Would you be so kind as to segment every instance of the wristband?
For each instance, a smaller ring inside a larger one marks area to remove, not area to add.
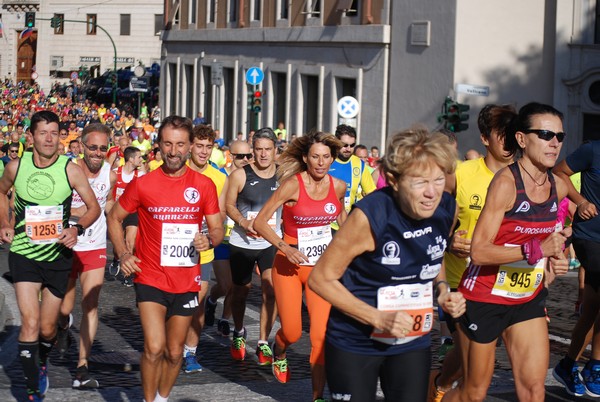
[[[585,198],[584,200],[577,204],[576,205],[577,210],[583,203],[587,202],[587,201]]]
[[[128,251],[127,251],[123,253],[122,253],[120,257],[119,256],[120,261],[124,256],[128,254],[131,255],[132,255],[132,253]]]
[[[210,236],[206,235],[209,245],[208,249],[209,247],[209,249],[213,249],[214,247],[212,240]]]
[[[541,247],[541,243],[539,239],[535,237],[526,243],[522,245],[522,251],[528,264],[533,265],[537,264],[543,257],[543,252]]]

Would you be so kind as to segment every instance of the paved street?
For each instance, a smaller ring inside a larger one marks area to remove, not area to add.
[[[256,285],[250,293],[246,324],[249,334],[248,348],[250,356],[245,362],[233,362],[229,355],[229,338],[223,338],[216,333],[216,327],[208,328],[202,336],[199,353],[203,371],[199,373],[180,375],[170,401],[227,401],[232,400],[255,401],[310,401],[309,345],[306,316],[303,338],[288,351],[292,381],[287,384],[280,384],[271,376],[270,368],[258,367],[254,354],[258,331],[258,310],[260,295]],[[70,389],[77,358],[76,344],[73,344],[65,359],[60,359],[56,353],[51,354],[49,373],[51,387],[46,397],[47,401],[138,401],[142,400],[138,361],[143,342],[139,319],[135,305],[133,288],[128,288],[107,274],[99,311],[100,325],[97,338],[94,344],[90,368],[102,387],[96,391],[79,391]],[[560,279],[551,289],[548,308],[551,319],[551,366],[553,367],[566,350],[569,334],[575,319],[572,313],[576,294],[576,273],[572,272]],[[0,401],[22,400],[24,393],[24,382],[16,350],[18,323],[18,318],[0,336]],[[509,367],[503,350],[499,348],[497,368],[488,401],[516,401]],[[552,378],[549,370],[546,401],[567,401],[572,400]],[[6,294],[7,303],[13,314],[17,314],[12,287],[6,280],[0,278],[0,291]],[[0,250],[0,275],[7,271],[7,250]],[[76,338],[80,313],[77,307],[72,333]],[[436,358],[437,342],[434,348]]]

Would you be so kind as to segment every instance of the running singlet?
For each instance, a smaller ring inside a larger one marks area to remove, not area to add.
[[[327,196],[321,200],[313,200],[307,193],[301,174],[295,174],[299,184],[299,190],[298,199],[294,206],[290,206],[284,205],[282,214],[285,237],[285,241],[291,244],[297,244],[299,250],[309,258],[309,263],[304,265],[314,265],[322,253],[324,252],[332,238],[331,229],[331,225],[337,218],[343,208],[336,194],[333,177],[329,176],[330,185]]]
[[[129,181],[125,181],[123,175],[123,166],[119,166],[115,171],[117,175],[117,179],[115,185],[113,189],[113,198],[115,202],[119,200],[120,196],[124,193],[124,191],[127,186],[131,181],[139,176],[139,170],[135,169],[133,172],[133,177]]]
[[[375,333],[373,327],[362,323],[348,316],[332,306],[327,329],[327,341],[336,347],[351,353],[385,356],[400,354],[412,350],[428,348],[430,344],[430,331],[433,325],[433,281],[441,270],[444,252],[448,243],[448,236],[452,228],[456,202],[450,194],[444,192],[438,207],[430,219],[414,220],[403,213],[396,203],[393,189],[387,187],[369,195],[355,205],[368,219],[376,244],[374,251],[361,254],[352,261],[340,281],[353,295],[368,304],[381,310],[404,310],[413,316],[414,324],[411,332],[404,338],[393,338],[388,335]]]
[[[458,290],[469,300],[480,302],[507,305],[523,304],[533,299],[543,288],[544,269],[547,259],[543,258],[535,266],[529,265],[525,260],[503,265],[488,265],[480,266],[470,263],[461,280]],[[493,244],[505,246],[520,246],[535,237],[542,241],[556,230],[556,225],[558,206],[558,201],[555,182],[552,174],[548,172],[551,189],[550,196],[545,202],[538,204],[533,203],[527,196],[517,162],[508,166],[515,179],[517,193],[515,202],[511,210],[506,212]]]
[[[70,216],[70,210],[73,190],[69,182],[66,170],[69,159],[61,154],[52,165],[44,168],[39,168],[34,165],[32,152],[24,152],[19,164],[14,183],[15,193],[14,209],[15,217],[15,236],[10,247],[10,251],[35,261],[51,262],[63,257],[70,257],[73,252],[57,241],[63,229],[68,227],[68,220]]]
[[[247,165],[243,167],[246,177],[246,181],[242,190],[238,195],[236,205],[237,208],[244,218],[250,220],[256,217],[264,205],[278,187],[276,176],[266,179],[259,177],[254,171],[251,165]],[[231,232],[229,243],[234,246],[247,249],[260,250],[268,248],[272,245],[262,237],[256,237],[248,236],[245,230],[236,223]],[[276,232],[278,236],[281,236],[280,221],[281,209],[278,209],[268,221],[272,229]]]
[[[209,164],[206,168],[201,174],[209,178],[215,184],[217,193],[217,197],[219,197],[223,190],[227,176],[211,165]],[[214,260],[214,250],[215,249],[211,248],[207,250],[200,253],[200,260],[202,264],[208,263]],[[205,220],[203,218],[201,232],[208,235],[208,227]]]
[[[136,239],[136,249],[135,254],[141,261],[137,263],[141,270],[136,276],[135,282],[155,287],[167,292],[176,293],[197,292],[200,288],[200,270],[198,254],[193,245],[194,236],[200,229],[204,215],[219,214],[219,208],[215,184],[208,178],[188,168],[182,176],[172,177],[165,175],[162,169],[158,169],[148,174],[131,181],[118,203],[129,213],[139,212],[139,234]],[[169,191],[159,191],[166,188]]]
[[[480,214],[484,206],[489,185],[494,176],[485,163],[484,158],[477,158],[479,159],[466,161],[458,165],[456,171],[456,199],[459,209],[458,216],[459,226],[456,230],[467,230],[466,238],[471,239]],[[458,288],[460,280],[468,264],[467,258],[460,258],[448,251],[444,257],[446,273],[446,278],[452,289]]]
[[[107,232],[106,217],[104,213],[106,207],[106,203],[110,189],[110,177],[111,169],[108,163],[104,162],[97,177],[87,179],[94,193],[102,211],[96,221],[88,227],[83,235],[78,237],[77,243],[73,250],[76,251],[85,251],[102,249],[106,248],[106,236]],[[85,205],[77,191],[73,190],[73,196],[71,208],[77,208]],[[78,222],[78,218],[71,216],[70,223],[74,224]]]

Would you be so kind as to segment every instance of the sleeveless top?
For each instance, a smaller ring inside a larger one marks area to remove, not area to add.
[[[295,205],[291,206],[284,205],[282,215],[284,230],[286,237],[293,239],[297,242],[299,229],[329,225],[336,220],[341,211],[342,206],[336,194],[333,177],[329,175],[330,186],[327,196],[321,200],[313,200],[307,193],[300,173],[296,174],[299,185],[299,192],[298,199]]]
[[[395,201],[394,191],[390,186],[369,194],[354,206],[367,216],[375,242],[374,251],[364,253],[354,258],[340,279],[341,283],[355,296],[366,303],[381,310],[405,310],[414,317],[413,329],[405,338],[375,337],[373,327],[362,323],[332,307],[328,323],[326,336],[329,343],[350,353],[385,356],[400,354],[412,350],[428,348],[430,344],[430,331],[433,325],[433,289],[432,282],[440,272],[444,253],[453,222],[456,202],[450,194],[444,192],[437,208],[430,218],[418,220],[412,219],[403,212]],[[393,300],[392,305],[386,305],[387,300]]]
[[[106,248],[106,236],[107,232],[106,217],[104,213],[106,207],[106,203],[110,189],[110,178],[111,166],[106,162],[104,162],[97,177],[93,178],[88,178],[88,180],[102,211],[97,220],[87,228],[84,234],[78,237],[77,243],[73,250],[76,251],[86,251]],[[85,205],[77,191],[73,190],[72,208],[77,208]],[[78,222],[78,218],[71,217],[69,222],[74,224]]]
[[[66,169],[70,158],[60,155],[53,164],[44,168],[35,167],[32,152],[24,152],[19,164],[14,183],[15,193],[14,205],[15,221],[15,236],[9,250],[33,260],[43,262],[51,262],[63,257],[70,257],[72,254],[71,250],[58,243],[58,237],[64,228],[68,228],[68,224],[73,190],[68,179]]]
[[[236,203],[237,208],[244,218],[251,220],[255,218],[268,200],[279,186],[275,174],[270,178],[262,178],[255,173],[251,165],[247,165],[243,167],[246,177],[246,181],[242,190],[238,195]],[[236,223],[233,228],[229,241],[230,244],[241,248],[259,250],[268,248],[272,245],[262,237],[256,237],[248,236],[245,229],[244,229]],[[278,236],[281,236],[280,222],[281,218],[281,210],[280,207],[269,220],[270,226],[274,229]]]
[[[463,293],[466,299],[481,302],[508,305],[523,304],[535,298],[544,287],[543,281],[546,258],[542,258],[535,266],[528,265],[526,261],[518,261],[510,264],[481,266],[470,263],[461,280],[458,290]],[[543,240],[556,230],[558,203],[555,180],[552,174],[548,170],[548,179],[551,185],[550,195],[546,201],[536,204],[529,199],[526,193],[522,177],[517,162],[508,166],[515,179],[517,193],[515,202],[512,208],[506,212],[493,244],[508,246],[520,246],[529,241],[534,237]]]
[[[117,179],[115,185],[113,189],[113,197],[116,202],[124,192],[128,184],[134,179],[138,177],[139,172],[138,168],[134,170],[132,179],[127,182],[124,181],[123,176],[123,166],[119,166],[115,171],[117,175]]]

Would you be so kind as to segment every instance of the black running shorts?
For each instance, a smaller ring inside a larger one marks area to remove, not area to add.
[[[545,302],[548,292],[544,287],[535,298],[526,303],[515,305],[506,305],[478,302],[466,300],[466,312],[460,317],[456,319],[456,323],[461,327],[463,331],[472,341],[483,344],[492,342],[499,338],[505,329],[515,324],[525,321],[541,317],[545,317]]]
[[[26,282],[41,283],[43,287],[47,288],[55,296],[62,299],[66,293],[67,285],[72,266],[72,257],[62,257],[57,260],[50,262],[42,262],[29,259],[17,253],[9,252],[8,262],[10,272],[14,282]]]
[[[168,318],[175,315],[180,316],[191,316],[198,308],[198,292],[190,292],[178,294],[163,291],[157,288],[147,285],[136,283],[134,283],[134,286],[136,294],[136,303],[147,302],[153,302],[165,306],[167,310],[166,317]]]
[[[255,264],[257,264],[261,274],[266,270],[272,268],[277,249],[273,246],[261,250],[247,249],[238,247],[230,244],[230,261],[232,276],[232,283],[239,286],[245,286],[251,282]]]

